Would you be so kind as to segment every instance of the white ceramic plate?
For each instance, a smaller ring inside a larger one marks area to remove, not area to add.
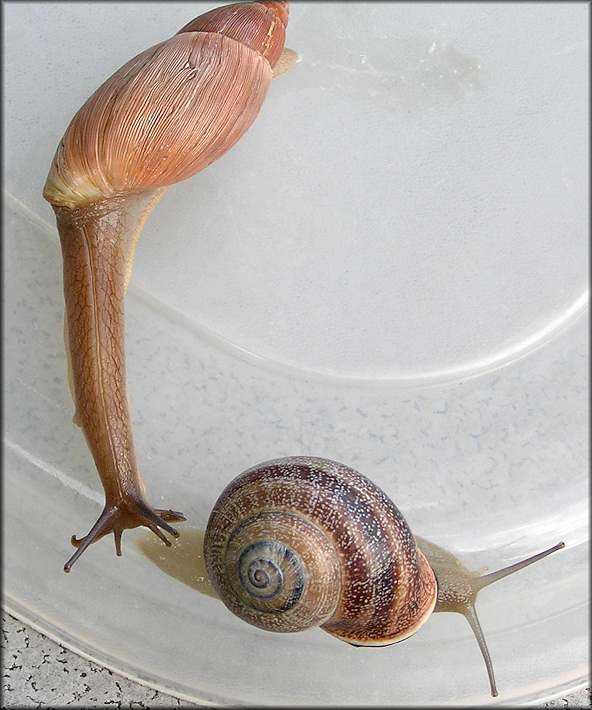
[[[294,3],[286,43],[300,52],[301,61],[274,83],[258,120],[240,144],[206,172],[170,190],[149,220],[139,244],[127,305],[128,373],[137,447],[151,503],[183,510],[191,527],[203,528],[217,495],[236,474],[262,460],[292,454],[322,455],[353,466],[378,483],[404,512],[414,532],[458,553],[467,566],[498,568],[564,539],[567,549],[483,592],[478,608],[497,674],[501,702],[533,703],[579,687],[587,681],[588,621],[588,7],[584,4],[348,4]],[[120,560],[108,538],[88,549],[68,577],[60,570],[71,553],[69,536],[86,534],[101,507],[101,487],[81,433],[73,424],[62,338],[61,259],[53,214],[40,195],[53,153],[71,116],[94,89],[131,56],[174,33],[210,3],[17,3],[5,5],[5,492],[4,516],[5,604],[11,612],[72,649],[154,687],[200,702],[272,704],[482,704],[491,700],[482,660],[466,623],[459,617],[438,614],[415,637],[387,649],[355,649],[317,630],[289,636],[261,632],[233,618],[220,603],[170,578],[140,554],[128,532]]]

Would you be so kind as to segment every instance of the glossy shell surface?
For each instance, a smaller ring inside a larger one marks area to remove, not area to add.
[[[432,571],[417,547],[406,521],[390,499],[370,480],[349,467],[329,460],[311,457],[289,457],[263,463],[248,470],[231,482],[215,504],[207,526],[204,549],[207,568],[216,590],[230,610],[245,621],[270,631],[299,631],[312,626],[321,626],[331,634],[356,645],[384,645],[401,640],[415,632],[430,614],[435,602],[436,586]]]

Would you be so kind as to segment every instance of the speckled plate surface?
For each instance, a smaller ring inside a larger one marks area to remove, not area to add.
[[[240,144],[206,172],[170,190],[149,220],[139,244],[127,305],[128,374],[137,448],[152,504],[182,509],[191,527],[203,528],[213,503],[230,478],[259,461],[292,453],[325,456],[353,466],[380,484],[406,516],[414,532],[456,552],[469,567],[500,567],[564,539],[567,549],[482,593],[478,608],[497,674],[501,702],[529,704],[585,684],[588,672],[588,49],[586,5],[509,5],[298,3],[292,9],[287,41],[302,60],[274,83],[262,113]],[[317,630],[291,636],[267,634],[235,620],[220,603],[169,577],[140,554],[128,533],[120,560],[107,539],[90,548],[68,577],[60,569],[70,553],[69,536],[85,534],[99,511],[103,495],[82,435],[73,424],[62,339],[61,257],[51,210],[40,195],[52,154],[71,116],[97,85],[131,56],[172,34],[210,3],[6,5],[5,10],[5,352],[4,505],[5,603],[11,612],[73,649],[143,683],[195,701],[270,704],[481,704],[490,701],[484,667],[467,624],[460,618],[437,615],[413,638],[387,649],[354,649]]]

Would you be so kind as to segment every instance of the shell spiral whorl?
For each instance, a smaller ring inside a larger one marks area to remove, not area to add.
[[[419,550],[404,518],[387,496],[371,481],[347,466],[329,460],[309,457],[292,457],[268,461],[246,471],[229,484],[216,503],[208,521],[204,544],[205,562],[213,585],[227,607],[243,620],[266,630],[291,632],[319,626],[341,639],[356,645],[386,645],[404,639],[418,630],[434,608],[437,591],[433,572]]]

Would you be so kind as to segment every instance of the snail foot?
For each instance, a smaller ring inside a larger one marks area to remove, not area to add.
[[[152,508],[148,503],[141,499],[130,502],[123,501],[115,505],[106,505],[101,514],[87,535],[81,538],[72,535],[71,544],[78,549],[64,565],[64,571],[68,573],[75,562],[90,545],[108,534],[113,533],[115,540],[116,555],[121,556],[121,538],[124,530],[142,526],[147,527],[168,546],[172,546],[170,540],[165,536],[164,531],[175,538],[179,537],[179,532],[167,522],[180,522],[186,519],[182,513],[170,510]]]

